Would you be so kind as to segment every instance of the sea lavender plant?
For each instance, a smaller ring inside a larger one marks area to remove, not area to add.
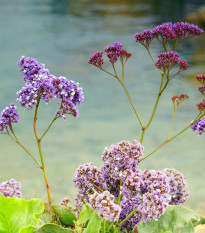
[[[28,57],[21,57],[18,63],[19,67],[21,68],[20,73],[22,73],[25,84],[17,93],[17,99],[20,103],[21,106],[31,110],[35,108],[33,124],[33,127],[41,162],[38,161],[34,155],[30,152],[21,144],[14,131],[12,124],[14,123],[18,123],[19,119],[19,116],[15,105],[12,103],[1,112],[0,123],[0,131],[7,135],[24,149],[38,165],[43,172],[44,176],[48,199],[49,204],[52,211],[51,202],[51,198],[50,189],[48,183],[44,160],[42,151],[41,142],[43,138],[53,124],[58,118],[62,118],[66,119],[65,114],[70,114],[74,116],[74,117],[78,117],[79,113],[77,109],[77,105],[82,103],[84,98],[83,95],[82,88],[79,87],[79,84],[71,80],[68,80],[64,77],[56,77],[50,74],[48,69],[46,69],[45,65],[40,63],[36,59]],[[60,99],[59,106],[54,117],[54,118],[43,134],[39,136],[36,128],[39,105],[42,99],[46,103],[47,103],[56,98]]]
[[[140,142],[134,140],[132,145],[128,142],[124,141],[105,149],[102,157],[103,163],[101,170],[104,180],[97,192],[103,192],[107,190],[115,196],[115,202],[121,207],[121,211],[119,219],[116,224],[121,230],[132,231],[137,223],[141,222],[148,222],[154,219],[156,220],[165,213],[166,208],[170,205],[178,205],[184,203],[189,196],[186,179],[182,173],[173,168],[167,168],[160,171],[150,170],[140,170],[139,166],[142,161],[150,156],[163,146],[183,133],[190,127],[194,130],[198,130],[200,136],[205,130],[205,124],[204,120],[205,110],[205,100],[203,100],[197,105],[199,112],[193,120],[188,125],[173,136],[171,136],[176,112],[183,101],[190,97],[186,94],[175,95],[171,98],[174,107],[171,125],[166,139],[154,150],[145,156],[143,156],[143,142],[145,134],[153,120],[157,109],[160,98],[172,79],[180,73],[188,69],[189,66],[186,60],[180,58],[179,54],[175,51],[180,43],[184,40],[200,35],[204,31],[197,26],[184,22],[174,23],[168,22],[151,29],[145,30],[141,33],[135,33],[136,42],[140,43],[145,47],[161,76],[161,81],[156,101],[150,117],[146,124],[143,123],[139,114],[125,85],[124,78],[124,68],[125,62],[123,62],[121,57],[125,57],[126,62],[132,54],[123,49],[123,45],[119,42],[115,42],[108,46],[104,50],[113,69],[113,73],[104,69],[103,65],[105,60],[101,51],[92,55],[88,62],[116,79],[122,85],[141,127],[141,133]],[[158,55],[158,59],[156,62],[150,51],[151,42],[155,39],[162,45],[163,51]],[[205,75],[199,75],[195,78],[203,85],[197,89],[204,95],[205,91],[204,85]],[[121,75],[119,75],[114,64],[120,59],[122,68]],[[97,189],[94,185],[92,189]],[[105,187],[102,191],[103,184]],[[88,203],[91,201],[87,198]]]

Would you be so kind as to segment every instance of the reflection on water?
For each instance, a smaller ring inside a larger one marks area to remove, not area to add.
[[[101,166],[100,157],[104,148],[123,139],[130,140],[135,138],[139,139],[140,129],[125,95],[119,85],[110,77],[87,64],[89,56],[114,41],[121,41],[127,50],[134,54],[126,66],[126,85],[132,95],[137,108],[145,123],[151,112],[159,82],[159,75],[142,46],[136,44],[133,34],[146,28],[151,28],[165,21],[181,21],[186,14],[198,8],[204,1],[186,1],[124,0],[109,1],[101,0],[90,1],[82,0],[68,0],[22,1],[22,5],[13,0],[0,2],[0,26],[1,30],[0,45],[1,52],[0,59],[0,77],[1,81],[0,92],[0,105],[1,109],[16,99],[15,92],[21,88],[23,82],[16,63],[21,55],[35,57],[46,65],[54,75],[62,75],[79,82],[84,89],[85,101],[80,108],[80,115],[78,119],[69,118],[66,122],[59,119],[44,140],[43,145],[51,188],[53,188],[64,175],[71,172],[70,176],[57,188],[53,194],[56,203],[66,195],[73,197],[75,192],[72,182],[73,170],[80,164],[93,161],[96,165]],[[191,68],[171,83],[167,92],[160,101],[160,109],[156,115],[156,119],[145,138],[145,155],[162,142],[168,131],[167,121],[172,119],[172,105],[169,98],[175,94],[188,93],[191,98],[179,111],[175,122],[174,133],[182,128],[194,117],[195,105],[199,97],[193,77],[199,72],[204,72],[205,63],[204,46],[205,39],[204,35],[199,38],[192,39],[181,45],[179,51],[182,57],[187,59]],[[204,166],[204,136],[198,137],[189,130],[184,136],[174,141],[150,158],[142,163],[141,168],[158,169],[166,167],[174,167],[184,172],[188,179],[190,184],[191,196],[187,204],[195,208],[205,201],[203,181],[205,177]],[[24,197],[29,198],[35,196],[41,197],[45,195],[44,186],[41,180],[42,174],[26,154],[5,136],[0,136],[1,180],[5,180],[13,177],[22,182]],[[16,133],[33,154],[37,154],[32,128],[32,113],[19,108],[21,119],[20,124],[15,126]],[[58,103],[47,105],[41,104],[38,126],[39,131],[43,132],[54,115]],[[152,47],[154,57],[162,50],[155,42]],[[111,69],[107,63],[107,69]]]

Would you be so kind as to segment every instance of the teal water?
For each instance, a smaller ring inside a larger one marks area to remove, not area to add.
[[[160,5],[158,1],[121,1],[101,1],[65,0],[59,1],[51,0],[39,1],[41,0],[19,1],[10,0],[0,2],[0,65],[0,110],[13,101],[17,104],[20,115],[20,123],[15,126],[15,131],[22,143],[33,153],[38,154],[32,129],[33,112],[22,108],[16,102],[16,92],[24,85],[16,63],[22,55],[33,57],[44,63],[54,75],[66,77],[80,83],[84,90],[85,102],[79,107],[80,117],[76,119],[71,117],[66,121],[59,119],[51,129],[42,143],[50,186],[52,190],[62,178],[67,175],[66,179],[59,185],[53,193],[53,199],[56,204],[66,196],[74,197],[75,191],[72,183],[72,179],[75,168],[79,165],[88,162],[93,162],[96,166],[101,166],[101,155],[104,148],[122,140],[140,139],[140,128],[126,96],[121,87],[115,80],[96,68],[87,64],[88,57],[95,52],[101,50],[106,46],[114,41],[120,41],[128,51],[132,52],[133,56],[127,63],[125,70],[126,85],[132,96],[136,107],[145,123],[151,113],[157,93],[160,78],[144,48],[135,42],[134,34],[147,28],[151,28],[162,22],[171,21],[181,21],[186,13],[190,12],[197,8],[204,1],[161,1]],[[194,80],[195,74],[205,72],[205,36],[203,35],[198,38],[191,39],[180,46],[179,51],[183,59],[187,59],[190,65],[190,69],[183,73],[170,83],[166,93],[162,96],[156,116],[145,137],[144,143],[146,155],[158,146],[167,136],[172,116],[172,105],[170,98],[176,94],[187,93],[191,97],[179,110],[176,116],[173,132],[177,132],[185,127],[194,117],[196,108],[195,103],[200,101],[200,96],[197,90],[197,84]],[[160,169],[167,167],[174,167],[185,174],[189,182],[190,196],[187,205],[204,212],[205,194],[205,172],[204,135],[198,137],[189,129],[185,134],[164,147],[148,159],[142,162],[141,168]],[[1,181],[7,180],[13,177],[22,183],[23,196],[27,199],[34,197],[46,197],[41,171],[22,149],[18,146],[5,135],[0,135],[0,175]],[[40,109],[38,123],[39,132],[43,132],[52,119],[57,107],[55,102],[49,105],[41,104]],[[155,57],[161,50],[159,44],[153,43],[152,52]],[[112,70],[107,62],[106,69]]]

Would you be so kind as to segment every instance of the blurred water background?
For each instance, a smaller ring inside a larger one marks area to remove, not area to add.
[[[147,0],[115,0],[111,1],[99,0],[19,0],[1,0],[0,6],[0,109],[5,108],[10,102],[16,102],[20,115],[20,123],[14,127],[21,142],[33,153],[38,154],[32,129],[33,112],[19,107],[16,101],[16,93],[24,84],[16,61],[23,55],[33,57],[44,63],[54,75],[66,77],[80,83],[84,90],[85,102],[79,107],[80,113],[79,118],[68,117],[68,121],[58,120],[44,139],[42,143],[50,186],[52,190],[67,173],[67,177],[52,194],[55,204],[67,196],[74,198],[75,192],[72,182],[73,173],[77,166],[87,162],[91,162],[100,167],[101,163],[101,155],[105,147],[123,140],[140,139],[140,128],[126,96],[121,87],[114,79],[93,66],[87,64],[88,57],[116,40],[124,44],[124,48],[133,54],[132,58],[128,61],[125,70],[125,83],[133,98],[136,108],[145,123],[151,113],[157,93],[160,80],[160,76],[143,47],[135,42],[134,34],[148,28],[152,28],[159,24],[169,21],[175,22],[183,20],[186,15],[198,9],[205,1],[183,0],[169,0],[165,1]],[[183,103],[176,116],[173,133],[183,129],[194,117],[196,113],[196,103],[202,99],[197,89],[197,84],[194,78],[196,74],[205,73],[205,36],[201,35],[200,37],[188,40],[181,44],[178,51],[183,59],[187,59],[191,68],[173,80],[165,93],[161,98],[158,111],[152,125],[146,133],[144,143],[146,155],[158,146],[167,137],[172,115],[172,104],[170,98],[175,94],[188,93],[191,99]],[[141,168],[160,169],[167,167],[174,167],[184,173],[188,180],[190,191],[190,197],[186,205],[196,209],[200,212],[205,212],[205,172],[204,135],[198,137],[189,129],[185,134],[164,147],[148,159],[142,162]],[[46,192],[44,186],[43,175],[26,153],[5,135],[0,135],[0,182],[13,177],[22,183],[22,190],[24,198],[28,199],[34,197],[46,198]],[[57,108],[56,102],[48,105],[41,104],[38,122],[38,129],[42,133],[52,119]],[[151,50],[155,58],[162,50],[158,43],[153,43]],[[111,71],[110,65],[106,63],[105,68]]]

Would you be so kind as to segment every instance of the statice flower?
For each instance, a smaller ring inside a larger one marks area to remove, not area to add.
[[[55,77],[52,82],[53,85],[55,89],[54,93],[56,97],[57,98],[61,99],[61,102],[59,104],[60,108],[59,109],[56,113],[59,115],[57,116],[63,117],[65,120],[65,114],[70,114],[74,116],[74,117],[78,117],[79,113],[76,106],[82,103],[84,99],[82,88],[79,87],[78,84],[71,80],[67,80],[66,78],[61,76],[62,77]]]
[[[103,175],[101,171],[91,163],[86,163],[88,164],[80,165],[77,169],[75,175],[74,173],[74,177],[73,181],[75,186],[78,190],[78,192],[75,199],[76,201],[76,206],[78,209],[80,211],[82,207],[85,202],[88,202],[89,198],[89,194],[93,194],[95,191],[104,190],[105,190],[104,181]]]
[[[120,205],[122,209],[121,211],[119,220],[121,221],[125,219],[134,209],[138,209],[140,202],[141,204],[142,198],[138,197],[130,198],[125,197],[127,196],[123,196],[121,201]],[[133,215],[120,226],[121,230],[126,229],[127,229],[131,231],[135,226],[137,224],[141,221],[141,217],[142,217],[141,213],[137,210]]]
[[[169,179],[165,172],[156,170],[144,170],[143,173],[143,178],[142,178],[144,183],[144,187],[143,188],[142,193],[151,192],[155,191],[155,192],[159,194],[159,195],[164,193],[168,193],[170,192]]]
[[[123,141],[115,145],[111,145],[110,149],[106,148],[105,147],[105,151],[104,151],[102,156],[103,164],[101,170],[104,174],[109,174],[110,177],[114,179],[119,179],[125,177],[126,177],[127,173],[128,170],[132,170],[132,168],[136,168],[136,164],[140,162],[140,161],[143,156],[143,151],[144,147],[139,143],[135,140],[133,140],[133,144],[127,141]]]
[[[180,71],[182,71],[187,70],[189,66],[186,60],[182,60],[182,58],[179,63],[180,67],[179,66]]]
[[[68,206],[71,200],[70,198],[64,198],[60,204],[61,205],[63,205]]]
[[[21,186],[20,182],[15,181],[13,178],[8,181],[2,182],[0,185],[0,195],[3,195],[8,198],[12,197],[16,197],[21,198],[22,196],[21,190]]]
[[[205,74],[201,74],[196,76],[197,81],[198,81],[203,85],[205,85]]]
[[[198,121],[190,127],[193,131],[198,131],[199,132],[198,135],[202,135],[200,134],[205,133],[205,116],[203,117]]]
[[[125,64],[126,61],[130,58],[132,54],[123,49],[120,50],[120,54],[119,58],[121,62]]]
[[[145,30],[141,33],[137,33],[135,34],[136,42],[138,42],[142,44],[143,45],[148,48],[149,45],[152,40],[154,39],[153,30],[147,29],[149,30]]]
[[[126,196],[127,198],[131,198],[135,197],[139,194],[141,194],[141,189],[143,188],[144,184],[142,177],[142,171],[138,169],[135,172],[131,171],[130,171],[128,176],[124,179],[122,190],[122,194]]]
[[[12,102],[10,105],[3,110],[2,111],[0,117],[0,130],[1,132],[5,132],[6,130],[7,129],[11,127],[13,123],[18,123],[19,121],[19,115],[17,109],[17,108]]]
[[[35,80],[39,75],[43,75],[48,76],[50,75],[48,69],[46,69],[45,65],[39,62],[34,58],[29,57],[25,58],[23,55],[18,62],[17,64],[19,65],[21,69],[20,71],[23,75],[23,77],[24,81],[28,81],[31,82]]]
[[[200,112],[204,112],[205,110],[205,100],[201,100],[203,101],[198,104],[197,105],[198,108]]]
[[[136,42],[138,42],[142,44],[147,48],[152,40],[155,38],[159,40],[162,39],[163,43],[165,40],[165,42],[170,40],[179,42],[185,39],[191,38],[195,36],[197,36],[203,33],[204,31],[197,26],[186,22],[180,22],[172,24],[171,22],[167,22],[157,26],[153,29],[144,30],[142,33],[137,33],[135,34]]]
[[[161,38],[166,40],[170,39],[172,40],[176,39],[177,35],[175,33],[173,29],[173,26],[171,22],[167,22],[169,23],[164,23],[161,25],[156,26],[153,30],[153,34],[156,38],[160,38],[158,37],[161,36]]]
[[[94,194],[90,195],[89,204],[92,209],[98,212],[98,214],[100,218],[104,218],[109,221],[112,222],[114,222],[118,220],[120,215],[121,209],[121,208],[119,205],[115,204],[115,197],[108,191],[104,191],[104,192],[100,194],[101,193],[95,192]]]
[[[169,182],[170,186],[170,191],[171,199],[169,203],[171,205],[177,205],[182,204],[188,199],[189,195],[189,193],[187,181],[184,175],[179,171],[173,168],[165,168],[167,169],[163,169],[170,180]]]
[[[198,89],[202,94],[203,95],[205,96],[205,85],[198,87]]]
[[[113,43],[104,49],[106,53],[106,54],[109,59],[111,63],[115,63],[118,59],[120,55],[121,51],[121,50],[123,46],[120,42],[115,42]]]
[[[180,95],[175,95],[171,98],[174,105],[175,107],[175,103],[177,108],[178,108],[181,103],[185,100],[189,98],[190,97],[186,94],[182,94]]]
[[[101,67],[103,65],[104,61],[102,58],[102,51],[100,51],[96,53],[91,56],[88,61],[89,64],[92,64],[97,67]]]
[[[172,67],[180,62],[179,59],[179,54],[175,52],[171,51],[172,52],[168,52],[160,53],[158,56],[159,59],[158,60],[156,63],[156,66],[161,69],[163,70],[167,69],[166,68],[170,70]]]
[[[191,38],[195,36],[198,36],[204,32],[202,29],[201,29],[196,25],[185,22],[180,22],[173,24],[173,30],[177,37],[182,39],[186,39]]]
[[[159,195],[158,191],[151,191],[153,192],[148,192],[144,194],[143,195],[143,202],[138,206],[138,210],[141,214],[142,215],[142,219],[141,219],[144,223],[148,221],[150,221],[154,219],[157,220],[160,216],[164,214],[165,211],[168,206],[170,195],[166,193],[161,194]]]

